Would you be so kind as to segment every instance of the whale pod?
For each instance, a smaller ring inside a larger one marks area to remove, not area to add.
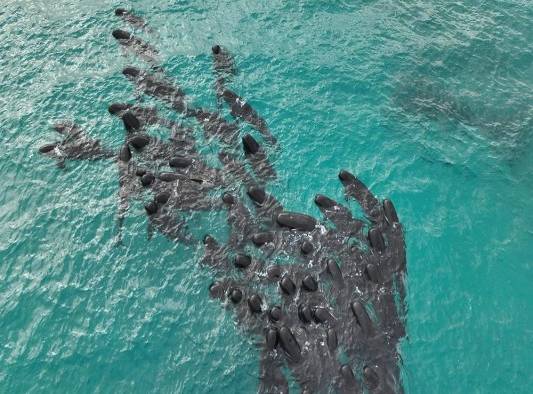
[[[282,312],[280,307],[278,306],[273,306],[268,312],[270,320],[274,321],[275,322],[280,320],[282,316]]]
[[[40,153],[47,153],[54,150],[59,144],[60,143],[54,143],[52,144],[47,144],[40,147],[39,150]]]
[[[299,213],[289,212],[281,212],[277,217],[277,223],[281,226],[302,231],[311,231],[315,228],[316,224],[316,220],[311,216]]]
[[[158,204],[162,205],[166,204],[170,197],[170,193],[166,191],[162,191],[155,196],[155,200]]]
[[[237,304],[242,300],[243,296],[243,294],[241,290],[237,288],[232,288],[231,290],[230,288],[229,296],[230,300],[235,304]]]
[[[302,243],[301,248],[301,252],[306,255],[312,252],[314,248],[312,243],[310,241],[306,240]]]
[[[235,197],[232,194],[228,193],[224,193],[222,197],[222,201],[226,204],[229,205],[233,205],[236,201]]]
[[[363,183],[352,174],[345,170],[341,170],[339,174],[339,178],[345,187],[346,194],[357,200],[363,209],[366,214],[371,217],[374,216],[374,210],[379,203],[377,199]]]
[[[120,29],[116,29],[112,31],[112,34],[115,39],[124,40],[132,39],[131,38],[131,34],[128,32],[124,30]]]
[[[328,321],[332,321],[333,317],[327,308],[323,307],[315,307],[317,308],[313,308],[312,313],[313,311],[313,317],[316,323],[324,323]]]
[[[141,127],[140,121],[139,120],[131,111],[126,111],[122,116],[122,120],[126,130],[129,132],[133,132],[138,131]]]
[[[129,11],[123,8],[118,8],[116,9],[115,10],[115,15],[121,18],[126,22],[127,22],[136,28],[146,28],[146,22],[140,17],[135,15]]]
[[[375,283],[380,283],[382,279],[381,278],[381,274],[378,268],[375,264],[370,263],[366,265],[365,269],[365,273],[368,279]]]
[[[136,78],[141,74],[140,69],[139,69],[135,67],[126,67],[122,70],[122,74],[129,78]]]
[[[158,177],[161,181],[166,182],[173,182],[179,179],[179,177],[176,173],[166,172],[161,172]]]
[[[108,110],[109,113],[114,115],[127,110],[130,108],[130,105],[123,103],[111,103],[113,104],[109,105]]]
[[[363,380],[366,386],[371,390],[372,390],[376,389],[379,385],[379,377],[375,370],[372,367],[368,366],[364,366],[363,371]]]
[[[209,286],[209,292],[211,297],[214,298],[219,298],[223,295],[224,291],[224,287],[223,286],[220,282],[216,281]]]
[[[144,206],[145,209],[148,214],[148,215],[152,215],[156,213],[158,210],[158,206],[156,202],[152,201]]]
[[[322,208],[327,209],[332,208],[338,205],[335,201],[328,197],[320,194],[317,194],[314,200],[316,205]]]
[[[264,189],[260,187],[254,187],[256,186],[249,188],[247,192],[248,196],[256,203],[260,205],[263,204],[266,198],[266,194]]]
[[[352,389],[353,389],[355,393],[355,389],[358,389],[358,385],[356,379],[350,366],[346,364],[345,364],[341,366],[340,371],[341,376],[347,388]]]
[[[301,357],[301,350],[299,345],[296,339],[290,329],[286,327],[282,327],[279,331],[279,340],[281,345],[283,349],[292,360],[296,362],[300,361]]]
[[[214,247],[218,246],[218,243],[214,237],[208,234],[207,234],[203,237],[203,241],[204,245],[211,246],[209,247]]]
[[[150,143],[150,137],[146,135],[140,134],[141,135],[136,135],[131,138],[128,140],[129,144],[135,148],[135,149],[139,150],[143,148]]]
[[[272,280],[279,279],[281,276],[283,271],[281,267],[277,265],[272,265],[267,268],[267,274],[268,278]]]

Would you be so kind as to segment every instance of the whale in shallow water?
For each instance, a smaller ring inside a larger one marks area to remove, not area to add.
[[[236,146],[238,139],[239,129],[237,125],[227,121],[219,114],[203,110],[196,110],[195,115],[198,122],[203,126],[204,134],[207,139],[215,138],[227,145]]]
[[[158,99],[166,103],[178,112],[188,114],[185,99],[185,94],[179,87],[175,86],[172,82],[150,73],[142,71],[135,67],[127,67],[122,70],[123,75],[135,84],[139,92]]]
[[[238,329],[251,336],[260,349],[259,388],[260,393],[288,392],[289,380],[304,393],[333,391],[343,393],[365,392],[374,393],[401,393],[400,362],[397,346],[405,334],[405,294],[404,283],[406,268],[403,230],[395,207],[390,200],[380,201],[360,179],[347,171],[341,171],[338,177],[344,188],[346,198],[360,204],[365,217],[357,218],[347,206],[321,194],[316,195],[315,202],[323,216],[315,219],[311,211],[295,208],[296,202],[277,198],[270,192],[275,173],[267,158],[267,151],[248,133],[240,140],[239,128],[217,113],[202,109],[188,109],[181,89],[160,74],[154,74],[129,66],[123,72],[140,91],[167,104],[181,115],[194,116],[204,129],[207,142],[196,138],[195,132],[170,126],[171,138],[150,134],[152,126],[161,126],[157,111],[137,104],[113,103],[108,110],[121,119],[125,127],[124,140],[115,160],[119,170],[119,216],[123,218],[130,203],[134,202],[147,218],[149,237],[156,232],[179,244],[193,242],[187,227],[189,216],[220,210],[227,213],[228,240],[220,243],[212,236],[204,237],[205,256],[201,265],[213,273],[213,284],[205,291],[235,313]],[[237,102],[240,98],[226,94],[229,101],[240,105],[234,112],[240,119],[254,121],[256,129],[262,125],[256,112]],[[75,144],[88,139],[79,129],[62,126],[56,130],[64,135],[64,145]],[[43,147],[43,153],[51,152],[56,146]],[[222,146],[212,143],[216,137]]]
[[[215,81],[215,91],[219,100],[219,106],[222,95],[225,88],[226,83],[231,81],[233,76],[237,74],[237,69],[234,60],[232,56],[227,49],[219,45],[215,45],[212,47],[213,65],[216,80]]]
[[[243,120],[259,131],[270,144],[275,144],[276,140],[270,131],[265,120],[255,111],[249,103],[240,97],[234,92],[226,88],[222,93],[222,97],[227,104],[229,105],[232,116]]]
[[[159,53],[157,49],[152,46],[141,39],[124,30],[120,29],[116,29],[112,31],[112,35],[117,41],[120,45],[134,52],[139,57],[153,65],[157,65],[158,62],[157,57]]]
[[[265,183],[276,179],[276,173],[273,167],[269,162],[266,154],[259,144],[250,134],[246,134],[242,139],[243,148],[246,158],[251,165],[254,172],[258,178],[263,183]]]
[[[83,130],[73,123],[69,122],[63,122],[54,124],[54,130],[65,137],[62,141],[46,144],[39,148],[39,152],[56,160],[58,167],[63,168],[66,160],[98,160],[111,158],[115,156],[114,152],[102,146],[100,140],[94,139],[87,136]]]
[[[227,49],[217,44],[212,47],[212,52],[214,68],[216,74],[218,78],[225,78],[231,75],[236,75],[237,71],[233,57]]]
[[[388,269],[392,262],[404,256],[403,238],[395,208],[388,199],[381,203],[360,180],[346,171],[341,171],[339,177],[345,188],[347,196],[357,201],[374,220],[366,237],[357,237],[363,230],[360,221],[356,220],[348,209],[324,195],[317,195],[315,201],[322,211],[326,220],[341,228],[326,230],[320,222],[308,215],[288,212],[261,188],[256,186],[247,190],[258,212],[275,217],[275,222],[260,222],[233,196],[225,196],[225,201],[233,211],[234,222],[231,232],[249,233],[255,231],[257,223],[261,229],[248,239],[248,243],[262,248],[269,243],[274,245],[264,257],[268,259],[280,253],[296,262],[289,264],[258,265],[251,269],[252,263],[235,265],[244,275],[241,281],[227,274],[232,250],[246,249],[246,238],[226,245],[217,244],[217,253],[210,252],[211,266],[219,268],[216,289],[211,295],[216,298],[229,299],[242,329],[250,333],[264,338],[260,370],[261,377],[260,392],[268,393],[272,390],[288,392],[283,370],[287,366],[304,392],[321,392],[331,389],[341,393],[368,392],[390,393],[401,392],[397,346],[399,339],[404,335],[402,315],[403,301],[396,305],[393,295],[395,287],[402,282],[402,265],[392,264],[393,270]],[[281,303],[260,290],[269,283],[278,286]],[[358,365],[340,359],[338,348],[342,348],[349,360],[365,360]],[[363,246],[356,246],[348,240],[357,239]],[[301,246],[307,243],[311,245],[304,254]],[[363,293],[356,295],[351,291],[356,287]],[[357,230],[347,231],[352,224]],[[267,206],[273,207],[275,214],[268,210]],[[212,262],[219,258],[222,263]]]
[[[224,176],[228,183],[232,182],[242,182],[247,188],[258,185],[257,183],[250,174],[242,162],[238,160],[235,156],[227,152],[223,151],[218,154],[219,161],[223,164]]]
[[[144,29],[148,31],[152,31],[147,25],[146,21],[142,18],[136,15],[131,11],[124,8],[116,8],[115,11],[115,15],[135,28]]]

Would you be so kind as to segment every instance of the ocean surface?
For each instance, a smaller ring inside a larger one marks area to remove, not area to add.
[[[207,0],[203,1],[140,1],[3,0],[0,10],[0,127],[2,190],[0,194],[0,393],[119,393],[255,393],[258,385],[258,341],[242,334],[232,314],[207,295],[212,273],[198,266],[203,247],[175,245],[159,234],[148,240],[142,201],[131,206],[125,223],[124,246],[116,246],[118,173],[111,161],[68,162],[64,171],[36,150],[57,137],[51,126],[56,120],[71,119],[108,146],[118,149],[124,137],[123,125],[106,111],[110,103],[137,99],[131,84],[120,74],[123,66],[143,63],[120,49],[111,35],[112,28],[128,27],[112,12],[116,6],[127,6],[145,18],[154,31],[136,33],[161,50],[161,65],[197,105],[216,107],[210,47],[217,42],[231,50],[240,71],[230,86],[261,112],[279,142],[279,148],[269,153],[280,178],[269,188],[287,208],[320,216],[312,197],[318,192],[343,200],[337,173],[342,167],[358,175],[381,198],[392,198],[405,229],[408,267],[408,300],[407,335],[401,346],[404,385],[406,393],[530,393],[533,386],[533,9],[531,1],[310,1]],[[204,233],[224,234],[224,214],[192,215],[188,223],[199,239]]]

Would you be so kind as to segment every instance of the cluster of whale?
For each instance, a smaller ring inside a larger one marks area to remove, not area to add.
[[[136,54],[150,66],[145,69],[127,67],[121,72],[134,86],[138,94],[152,97],[193,124],[189,126],[162,117],[156,107],[147,107],[139,103],[112,103],[107,110],[122,121],[125,131],[124,143],[118,152],[108,149],[71,122],[58,123],[53,128],[62,135],[62,140],[41,146],[40,153],[55,159],[63,169],[67,160],[109,160],[118,166],[119,180],[118,232],[132,200],[144,201],[150,235],[156,231],[178,243],[192,243],[196,241],[187,228],[187,218],[194,211],[226,210],[229,235],[227,242],[221,242],[211,235],[203,236],[205,254],[200,264],[214,274],[214,280],[208,290],[211,297],[233,310],[241,329],[261,342],[259,393],[288,393],[289,372],[303,393],[394,393],[403,392],[400,375],[401,361],[397,348],[405,333],[406,306],[405,301],[406,262],[403,230],[391,200],[380,201],[357,177],[345,170],[339,172],[338,177],[348,199],[358,202],[364,214],[363,218],[356,218],[348,207],[322,194],[317,194],[313,201],[323,214],[322,221],[303,213],[287,211],[278,199],[267,191],[268,184],[278,178],[267,153],[278,144],[266,122],[251,105],[227,87],[237,69],[232,55],[218,44],[212,47],[215,93],[221,105],[227,105],[233,120],[228,120],[218,111],[193,106],[182,89],[166,76],[157,63],[158,50],[127,30],[117,29],[111,33],[120,45]],[[151,31],[143,19],[124,9],[116,9],[115,14],[132,27],[147,32]],[[220,166],[210,165],[202,153],[201,146],[215,144],[221,148],[218,154]],[[158,139],[147,132],[152,125],[168,129],[168,139]],[[196,138],[195,126],[203,130],[203,138]]]

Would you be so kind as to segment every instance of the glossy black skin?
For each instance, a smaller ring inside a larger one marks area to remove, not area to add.
[[[130,50],[138,56],[152,65],[155,66],[158,64],[157,58],[159,51],[151,45],[139,38],[135,36],[131,33],[122,29],[116,29],[112,31],[112,35],[117,41],[121,46]]]
[[[270,144],[275,144],[276,140],[270,131],[265,120],[255,111],[249,103],[232,91],[228,89],[224,89],[221,94],[222,98],[229,105],[231,115],[235,117],[243,120],[259,131]]]
[[[236,75],[237,71],[234,60],[232,56],[227,49],[222,47],[219,45],[214,45],[211,51],[212,53],[215,72],[216,72],[218,77],[227,77],[230,75]]]
[[[229,52],[223,47],[219,45],[212,46],[213,63],[216,81],[215,84],[215,89],[219,102],[224,100],[230,108],[231,115],[236,118],[246,122],[260,132],[269,144],[275,145],[277,141],[270,131],[266,122],[252,107],[248,102],[231,90],[227,88],[227,84],[232,81],[232,76],[237,74],[237,69],[234,60]]]
[[[220,108],[222,93],[226,84],[231,82],[233,80],[233,76],[237,74],[237,69],[233,57],[226,48],[219,45],[214,45],[211,49],[215,79],[215,90],[218,100],[218,105]]]
[[[231,265],[215,265],[219,274],[217,281],[221,286],[239,288],[245,294],[260,294],[257,290],[266,285],[277,286],[283,301],[276,316],[283,316],[278,320],[273,319],[267,309],[260,314],[254,313],[239,305],[235,306],[237,318],[244,330],[264,339],[265,343],[260,369],[264,375],[260,385],[260,392],[287,392],[287,381],[280,369],[286,364],[304,391],[322,392],[331,387],[342,393],[362,392],[363,387],[373,393],[391,393],[402,392],[399,371],[398,343],[405,334],[404,327],[405,310],[403,291],[399,292],[400,310],[396,306],[393,296],[396,288],[402,288],[405,274],[405,254],[401,227],[389,203],[382,205],[358,179],[341,172],[341,179],[348,197],[353,198],[364,207],[372,232],[384,241],[373,245],[369,236],[359,237],[363,221],[355,220],[347,209],[331,199],[317,198],[317,204],[325,212],[326,224],[331,218],[342,230],[323,231],[323,224],[299,214],[294,214],[294,221],[287,219],[291,226],[269,221],[271,239],[266,243],[251,241],[234,245],[218,246],[221,260],[235,248],[242,250],[250,243],[264,251],[265,262],[255,270],[247,268],[243,273],[242,281],[226,277]],[[255,187],[247,191],[259,212],[271,198],[263,189]],[[288,254],[301,263],[282,266],[272,266],[267,263],[279,253]],[[245,228],[258,221],[249,211],[246,215],[238,215],[241,221],[231,229],[233,234]],[[336,352],[340,345],[351,360],[364,360],[364,364],[341,365]],[[301,251],[301,244],[306,241],[318,246],[304,255]],[[365,243],[366,247],[355,247],[348,241],[351,237]],[[362,296],[353,298],[354,287],[363,290]],[[357,226],[357,231],[345,231],[351,225]],[[263,303],[269,304],[268,297],[261,296]],[[374,310],[375,316],[368,313],[369,307]],[[372,280],[367,273],[370,264]],[[356,376],[364,376],[363,382]],[[280,206],[278,212],[284,213]],[[305,352],[301,346],[306,344]],[[300,217],[304,218],[302,226]]]
[[[178,112],[188,114],[187,107],[185,100],[185,93],[178,87],[168,80],[149,72],[142,71],[135,67],[125,67],[122,72],[124,76],[135,84],[138,92],[153,97],[162,101]]]
[[[260,184],[265,184],[270,181],[274,181],[277,177],[275,170],[268,160],[266,153],[255,139],[250,134],[246,134],[242,139],[243,149],[246,159],[250,164],[257,179]]]

